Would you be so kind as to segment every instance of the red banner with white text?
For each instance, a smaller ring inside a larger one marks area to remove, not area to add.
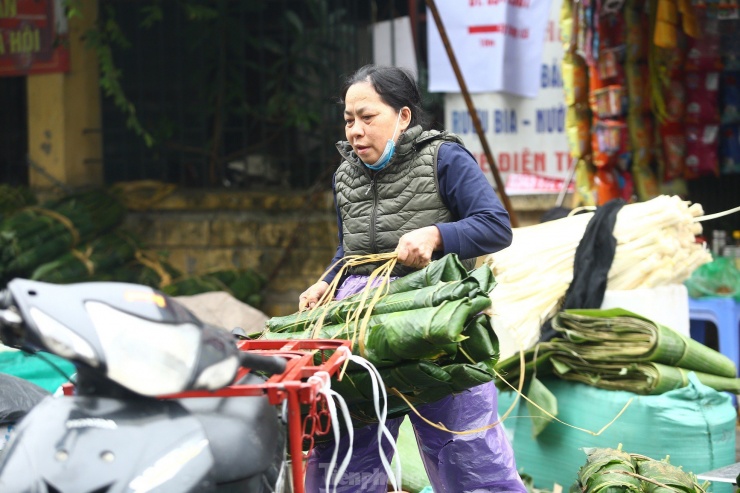
[[[0,76],[18,76],[41,73],[62,72],[69,70],[69,58],[67,24],[61,0],[0,0]]]

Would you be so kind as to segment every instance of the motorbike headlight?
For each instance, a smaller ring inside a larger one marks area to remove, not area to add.
[[[185,390],[193,372],[200,345],[201,335],[199,327],[190,323],[175,325],[155,322],[131,315],[99,302],[89,301],[84,305],[97,330],[98,336],[104,352],[108,378],[137,393],[149,396],[177,393]]]
[[[81,360],[93,367],[97,367],[100,364],[98,358],[93,348],[88,342],[58,321],[36,307],[31,307],[29,312],[38,329],[44,343],[50,352],[67,359],[74,360]]]

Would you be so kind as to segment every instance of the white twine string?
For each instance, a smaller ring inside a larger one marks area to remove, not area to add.
[[[385,437],[391,445],[394,454],[397,455],[397,448],[395,440],[385,424],[387,415],[387,393],[381,377],[376,368],[367,360],[359,356],[349,354],[349,360],[358,364],[367,370],[371,378],[373,393],[373,401],[376,413],[378,417],[378,443],[380,459],[391,483],[395,491],[400,491],[402,482],[401,464],[400,457],[397,457],[396,468],[395,474],[392,468],[386,457],[382,447],[382,438]],[[379,400],[379,387],[383,397],[382,409]]]

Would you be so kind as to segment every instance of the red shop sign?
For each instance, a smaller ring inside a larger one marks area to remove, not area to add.
[[[64,13],[61,0],[0,0],[0,76],[12,76],[67,71],[69,67],[69,56],[66,17]]]

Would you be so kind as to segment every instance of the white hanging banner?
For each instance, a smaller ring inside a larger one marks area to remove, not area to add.
[[[496,92],[501,91],[526,97],[536,97],[539,87],[538,74],[551,0],[436,0],[437,9],[469,92]],[[461,92],[458,83],[431,13],[427,8],[429,85],[429,92]]]
[[[476,94],[472,98],[485,135],[508,194],[559,193],[567,176],[571,161],[565,128],[565,114],[566,110],[561,72],[563,50],[559,32],[559,16],[561,0],[553,0],[546,26],[543,47],[539,60],[530,63],[536,73],[531,76],[539,90],[536,98],[526,98],[505,93]],[[445,94],[445,128],[460,136],[477,161],[492,185],[494,180],[491,170],[464,100],[461,94]]]

